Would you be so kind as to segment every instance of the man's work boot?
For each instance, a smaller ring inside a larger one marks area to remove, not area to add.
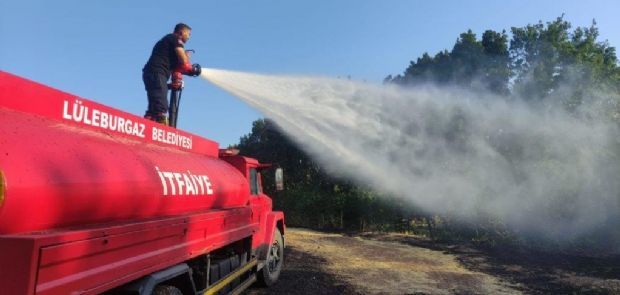
[[[161,115],[161,117],[160,115],[156,121],[157,121],[157,122],[167,126],[169,126],[169,121],[167,116],[165,115]]]
[[[154,116],[153,116],[150,114],[145,114],[144,117],[146,119],[157,122],[164,125],[169,126],[169,121],[167,116],[165,115],[167,114],[161,114]]]

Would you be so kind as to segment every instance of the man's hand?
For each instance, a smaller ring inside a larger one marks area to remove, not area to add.
[[[192,73],[192,65],[188,62],[180,65],[179,68],[180,72],[184,74],[189,75]]]
[[[183,84],[182,79],[182,73],[178,71],[174,71],[172,75],[171,80],[170,88],[173,89],[178,89],[182,88]]]
[[[201,66],[198,64],[194,64],[192,65],[188,63],[184,63],[184,64],[179,65],[175,71],[175,72],[179,72],[185,75],[191,76],[195,77],[201,74]]]

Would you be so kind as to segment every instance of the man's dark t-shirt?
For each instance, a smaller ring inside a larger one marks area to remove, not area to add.
[[[183,41],[174,34],[168,34],[158,41],[155,45],[148,61],[144,67],[143,71],[159,72],[165,74],[167,78],[173,69],[178,65],[178,57],[175,49],[178,47],[184,47]]]

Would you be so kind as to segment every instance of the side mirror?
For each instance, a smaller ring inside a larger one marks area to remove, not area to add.
[[[283,176],[283,169],[281,168],[277,168],[275,172],[275,179],[276,189],[277,191],[281,191],[284,189]]]

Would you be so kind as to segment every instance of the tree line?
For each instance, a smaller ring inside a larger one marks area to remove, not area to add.
[[[511,28],[510,33],[490,30],[483,32],[480,38],[470,29],[460,34],[451,50],[443,50],[433,55],[426,53],[410,62],[402,74],[387,76],[383,82],[405,87],[429,83],[440,85],[455,85],[469,89],[491,92],[507,99],[520,99],[533,104],[541,104],[564,108],[570,112],[577,112],[582,105],[592,103],[586,99],[594,92],[603,91],[620,96],[620,68],[614,47],[607,42],[599,40],[599,31],[594,20],[589,27],[573,27],[562,16],[552,21]],[[266,193],[274,197],[274,208],[285,211],[288,225],[331,230],[360,231],[391,231],[412,232],[428,235],[435,239],[452,239],[457,238],[494,243],[505,241],[515,242],[515,236],[499,222],[492,220],[475,224],[464,224],[450,221],[447,216],[437,216],[430,212],[421,211],[412,204],[393,196],[385,196],[381,193],[329,174],[282,133],[275,124],[267,119],[261,119],[254,122],[250,133],[242,137],[237,147],[243,155],[253,156],[263,162],[275,163],[285,171],[286,190],[276,193],[272,173],[263,174]],[[619,101],[614,101],[607,109],[608,119],[617,123],[620,118]],[[620,230],[616,229],[616,233],[620,238]],[[568,89],[562,85],[572,85]]]

